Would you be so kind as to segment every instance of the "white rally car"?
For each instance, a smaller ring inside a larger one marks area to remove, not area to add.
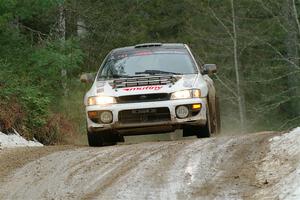
[[[188,136],[195,135],[200,138],[209,136],[220,131],[220,120],[218,106],[218,102],[212,79],[208,75],[213,74],[216,70],[216,65],[210,64],[198,65],[188,46],[184,44],[172,44],[149,43],[133,46],[115,49],[110,52],[102,63],[91,88],[86,94],[84,99],[84,103],[86,107],[87,131],[89,146],[95,146],[112,145],[120,141],[124,141],[123,136],[128,135],[146,134],[170,132],[176,129],[183,129],[183,136]]]

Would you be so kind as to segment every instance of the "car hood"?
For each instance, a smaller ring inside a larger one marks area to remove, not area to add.
[[[121,79],[102,81],[95,81],[90,91],[85,96],[96,96],[101,95],[117,97],[123,96],[134,95],[146,94],[161,93],[170,93],[182,90],[191,89],[201,89],[202,96],[206,96],[207,92],[207,88],[206,83],[203,78],[201,74],[190,74],[188,75],[161,76],[163,80],[164,79],[171,78],[170,83],[164,84],[146,84],[139,86],[133,86],[129,87],[126,83],[124,86],[123,82],[130,83],[131,80]],[[156,78],[159,76],[148,76],[144,77],[139,77],[136,82],[139,84],[143,82],[145,78],[151,79],[152,78]],[[121,87],[116,85],[115,83],[120,83]]]

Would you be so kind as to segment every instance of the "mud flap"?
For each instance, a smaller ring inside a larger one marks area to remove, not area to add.
[[[89,146],[97,147],[101,146],[105,146],[116,145],[118,141],[124,141],[124,138],[118,134],[113,133],[111,130],[105,130],[107,131],[95,132],[89,132],[87,133]]]

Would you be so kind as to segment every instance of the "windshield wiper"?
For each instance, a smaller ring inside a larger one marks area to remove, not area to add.
[[[157,70],[146,70],[142,72],[135,72],[136,75],[141,74],[158,75],[156,74],[168,74],[177,75],[181,75],[181,73],[172,72]]]
[[[114,75],[104,76],[98,76],[98,80],[102,78],[105,79],[109,79],[114,78],[112,79],[123,78],[132,78],[135,76],[124,75],[112,74]]]
[[[126,75],[122,75],[114,74],[108,77],[115,78],[130,78],[133,76]]]

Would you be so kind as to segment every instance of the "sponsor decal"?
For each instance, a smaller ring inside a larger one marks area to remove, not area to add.
[[[140,51],[142,52],[138,52],[133,55],[137,56],[150,55],[154,53],[147,51]]]
[[[142,87],[137,87],[123,88],[124,91],[139,91],[148,90],[152,90],[157,91],[155,90],[159,90],[164,86],[140,86]]]

